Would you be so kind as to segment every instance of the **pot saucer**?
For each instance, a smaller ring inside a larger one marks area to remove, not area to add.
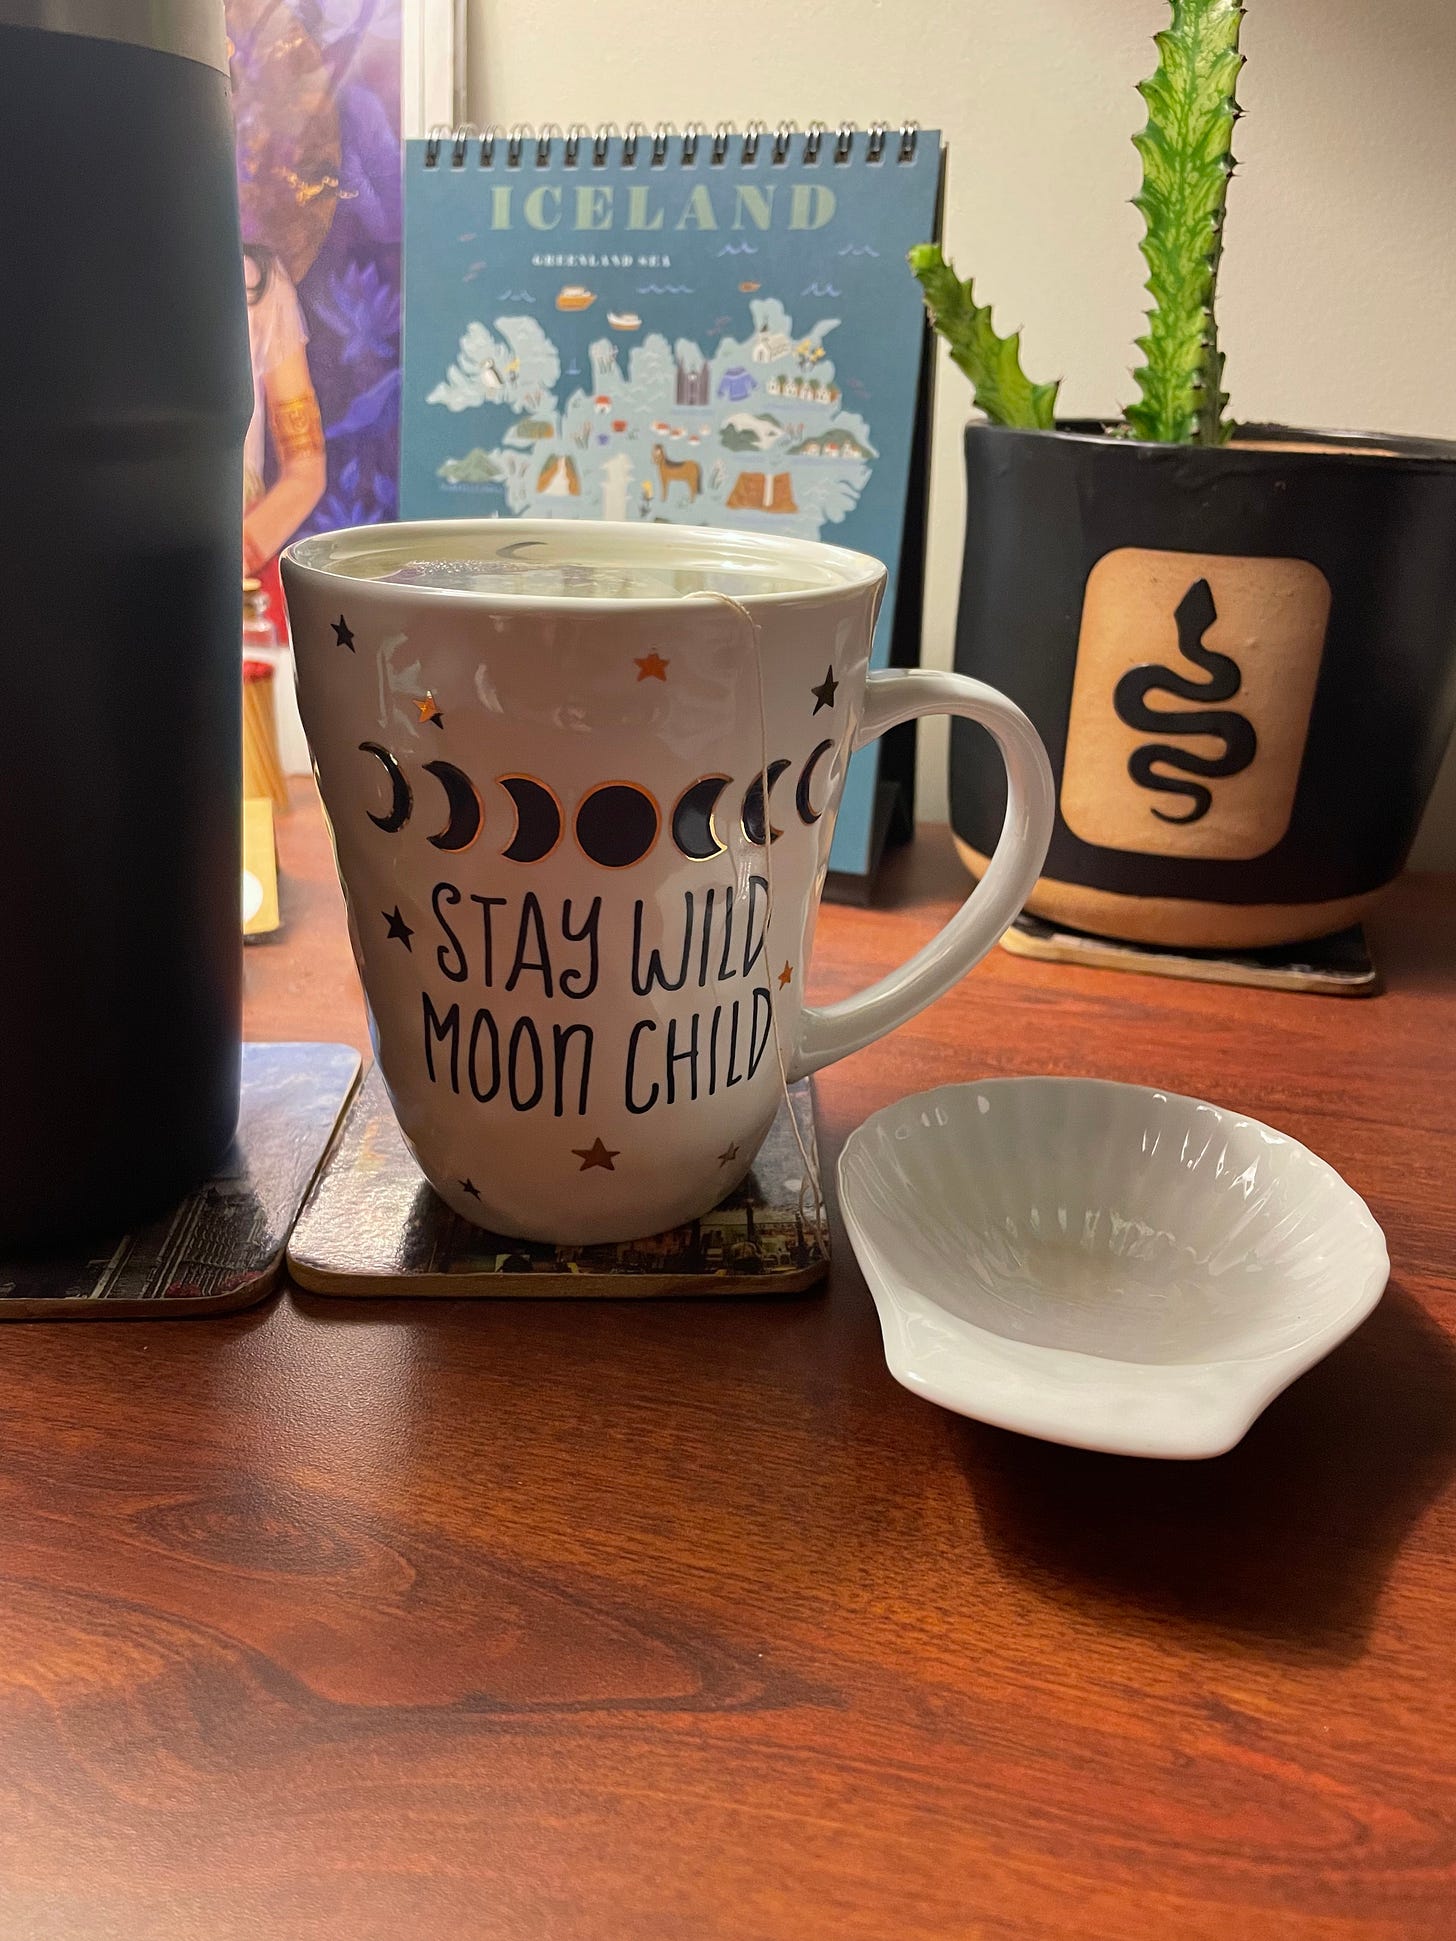
[[[1292,1138],[1242,1114],[1172,1093],[1092,1079],[1024,1078],[949,1085],[905,1099],[874,1114],[848,1139],[838,1165],[840,1200],[850,1238],[879,1310],[888,1367],[902,1385],[955,1412],[1057,1443],[1130,1455],[1199,1459],[1234,1446],[1271,1400],[1356,1328],[1377,1305],[1390,1271],[1384,1236],[1363,1202],[1329,1165]]]

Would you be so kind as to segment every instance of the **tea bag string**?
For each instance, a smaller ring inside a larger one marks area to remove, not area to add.
[[[704,598],[731,609],[741,623],[747,638],[749,675],[752,682],[759,727],[759,782],[763,813],[763,849],[767,902],[764,946],[773,927],[776,909],[772,826],[769,809],[769,736],[760,626],[750,611],[735,597],[719,590],[704,589],[696,598]],[[812,1224],[821,1245],[827,1249],[827,1212],[817,1154],[811,1141],[806,1144],[790,1092],[777,1005],[772,1010],[774,1048],[780,1083],[780,1095],[803,1164],[799,1188],[799,1214]]]

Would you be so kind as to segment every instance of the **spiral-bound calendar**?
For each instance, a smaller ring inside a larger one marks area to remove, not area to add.
[[[938,235],[943,167],[939,135],[910,127],[715,130],[457,131],[406,145],[401,511],[406,518],[553,516],[728,526],[832,541],[882,558],[891,576],[875,644],[876,666],[918,659],[931,361],[919,291],[904,262],[910,245]],[[850,895],[869,880],[888,832],[907,829],[913,805],[913,728],[854,757],[834,841],[831,885]]]

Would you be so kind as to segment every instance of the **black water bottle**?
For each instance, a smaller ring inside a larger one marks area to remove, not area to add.
[[[157,1215],[214,1167],[236,1129],[240,1033],[240,605],[241,455],[251,396],[222,0],[142,6],[109,0],[0,0],[0,1247],[46,1246]]]

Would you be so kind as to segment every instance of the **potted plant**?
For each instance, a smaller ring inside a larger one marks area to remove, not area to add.
[[[1423,440],[1230,424],[1214,310],[1241,69],[1239,0],[1173,0],[1155,74],[1139,86],[1149,118],[1138,136],[1150,310],[1133,400],[1117,422],[1058,422],[1055,382],[1032,382],[1022,370],[1018,335],[997,336],[989,312],[931,244],[910,252],[930,310],[985,417],[966,429],[968,513],[955,665],[1014,696],[1037,724],[1058,775],[1059,811],[1047,866],[1029,907],[1060,922],[1113,937],[1182,947],[1237,948],[1311,939],[1356,921],[1403,866],[1456,715],[1456,446]],[[965,723],[952,749],[952,821],[964,856],[977,871],[994,847],[1005,803],[1000,774]]]

